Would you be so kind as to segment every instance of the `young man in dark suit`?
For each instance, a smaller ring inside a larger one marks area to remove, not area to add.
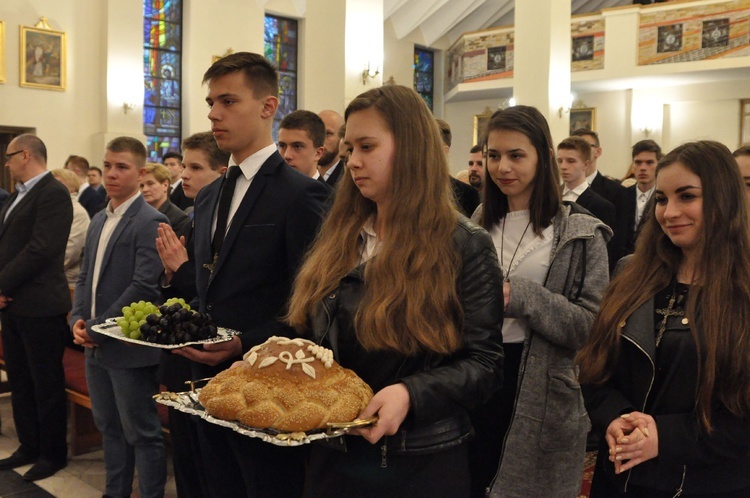
[[[621,229],[624,233],[623,256],[633,253],[640,226],[644,213],[648,212],[647,206],[653,195],[656,180],[655,171],[657,163],[664,156],[660,147],[655,141],[648,139],[637,142],[632,148],[632,158],[636,184],[627,188],[623,197],[622,208],[618,215],[620,219]]]
[[[147,151],[142,142],[130,137],[118,137],[108,143],[103,162],[105,180],[110,200],[105,210],[96,214],[89,227],[81,270],[76,287],[70,321],[75,343],[85,347],[86,376],[95,424],[102,434],[106,472],[105,496],[119,497],[131,495],[135,467],[137,471],[140,497],[162,497],[166,480],[166,451],[153,395],[159,391],[156,373],[160,353],[158,349],[129,344],[96,332],[91,328],[109,318],[121,316],[123,307],[140,300],[155,301],[158,297],[157,280],[162,266],[154,244],[159,223],[167,223],[167,218],[145,202],[139,191],[140,182],[144,176]]]
[[[182,183],[181,175],[185,168],[182,155],[177,152],[172,151],[165,153],[162,160],[164,165],[170,170],[170,183],[171,191],[169,195],[170,202],[185,212],[189,206],[193,206],[194,200],[185,195]]]
[[[625,189],[620,182],[612,179],[599,172],[597,163],[598,159],[602,154],[602,149],[598,134],[591,130],[584,128],[580,128],[575,130],[571,135],[583,138],[590,145],[592,150],[590,162],[586,170],[586,178],[589,185],[592,190],[613,204],[617,210],[617,208]]]
[[[592,148],[582,137],[572,136],[563,140],[557,147],[557,159],[563,181],[563,200],[577,203],[586,209],[616,232],[617,228],[615,205],[595,192],[589,185],[586,178],[586,172],[592,153]],[[619,239],[613,237],[608,244],[610,269],[614,268],[617,256],[621,252],[621,248],[615,245]]]
[[[480,197],[477,190],[452,176],[450,178],[451,187],[456,201],[456,206],[461,213],[470,218],[474,211],[478,206],[480,202]],[[441,119],[436,119],[444,145],[444,151],[447,157],[449,154],[452,141],[452,134],[449,123]]]
[[[12,393],[11,401],[14,420],[20,446],[11,456],[0,461],[0,471],[34,463],[24,475],[24,479],[31,481],[48,477],[65,467],[67,458],[65,381],[62,360],[67,334],[66,315],[70,308],[70,294],[63,268],[66,245],[73,217],[73,208],[68,190],[46,170],[47,152],[44,143],[36,136],[25,134],[12,139],[5,153],[5,164],[16,183],[16,190],[6,201],[0,213],[0,318],[2,322],[2,339],[7,371]]]
[[[159,235],[156,241],[156,247],[164,267],[164,272],[160,279],[163,300],[178,296],[190,302],[197,297],[195,273],[192,220],[176,233],[169,224],[161,224],[158,231]],[[170,432],[172,443],[172,461],[177,492],[181,498],[202,498],[201,470],[196,454],[200,449],[195,426],[197,418],[169,407],[168,412]],[[230,156],[219,149],[210,131],[191,135],[183,140],[182,147],[184,170],[182,174],[182,184],[186,196],[192,200],[207,185],[222,177],[226,171]],[[179,392],[186,390],[186,382],[192,378],[190,360],[182,356],[165,352],[161,357],[159,366],[160,382],[168,391]],[[195,210],[188,216],[193,217]]]
[[[240,51],[215,62],[203,76],[208,88],[207,100],[214,138],[221,149],[231,154],[230,166],[225,177],[207,186],[199,193],[195,204],[194,237],[197,289],[201,310],[211,314],[219,326],[240,330],[242,335],[224,343],[204,346],[203,350],[184,348],[175,351],[194,361],[194,375],[198,378],[210,376],[223,369],[251,347],[265,341],[270,335],[287,335],[293,332],[279,323],[300,261],[314,238],[325,213],[328,193],[324,184],[291,170],[277,151],[271,135],[273,118],[278,105],[278,75],[274,67],[261,55]],[[203,496],[301,496],[303,478],[302,453],[296,448],[279,448],[204,422],[199,424],[201,467],[209,485]]]

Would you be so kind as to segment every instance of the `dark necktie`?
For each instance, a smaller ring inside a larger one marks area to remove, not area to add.
[[[212,242],[212,250],[215,258],[218,254],[224,239],[227,227],[229,212],[231,203],[236,185],[237,179],[241,173],[239,166],[231,166],[228,170],[226,179],[223,184],[220,195],[217,217],[216,228]]]

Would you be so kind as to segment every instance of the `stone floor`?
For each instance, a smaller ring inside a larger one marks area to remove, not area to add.
[[[53,476],[33,483],[28,483],[21,478],[30,465],[7,471],[0,471],[0,498],[47,498],[51,496],[58,498],[98,498],[102,496],[105,488],[105,474],[102,450],[68,458],[68,466]],[[0,447],[0,458],[8,457],[18,446],[11,412],[10,395],[7,393],[0,395],[0,418],[1,422]],[[170,458],[168,465],[168,479],[164,498],[177,498]],[[139,498],[136,476],[132,498]]]

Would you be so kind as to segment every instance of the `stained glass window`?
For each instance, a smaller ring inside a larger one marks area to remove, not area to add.
[[[415,47],[414,52],[414,89],[423,97],[431,111],[433,110],[434,88],[434,52],[426,49]]]
[[[181,141],[181,77],[182,33],[182,0],[144,0],[143,6],[144,18],[144,106],[143,110],[144,132],[147,138],[148,161],[160,162],[163,155],[170,150],[179,152]]]
[[[279,105],[274,119],[273,130],[273,140],[277,140],[280,121],[288,114],[297,109],[297,72],[298,50],[298,24],[297,20],[270,15],[265,15],[264,44],[265,57],[279,70]]]

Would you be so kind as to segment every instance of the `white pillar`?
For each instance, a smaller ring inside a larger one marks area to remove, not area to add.
[[[555,144],[569,135],[569,114],[563,111],[570,107],[571,77],[571,2],[556,0],[526,0],[516,2],[515,7],[514,90],[514,96],[517,103],[537,107],[548,120]]]

